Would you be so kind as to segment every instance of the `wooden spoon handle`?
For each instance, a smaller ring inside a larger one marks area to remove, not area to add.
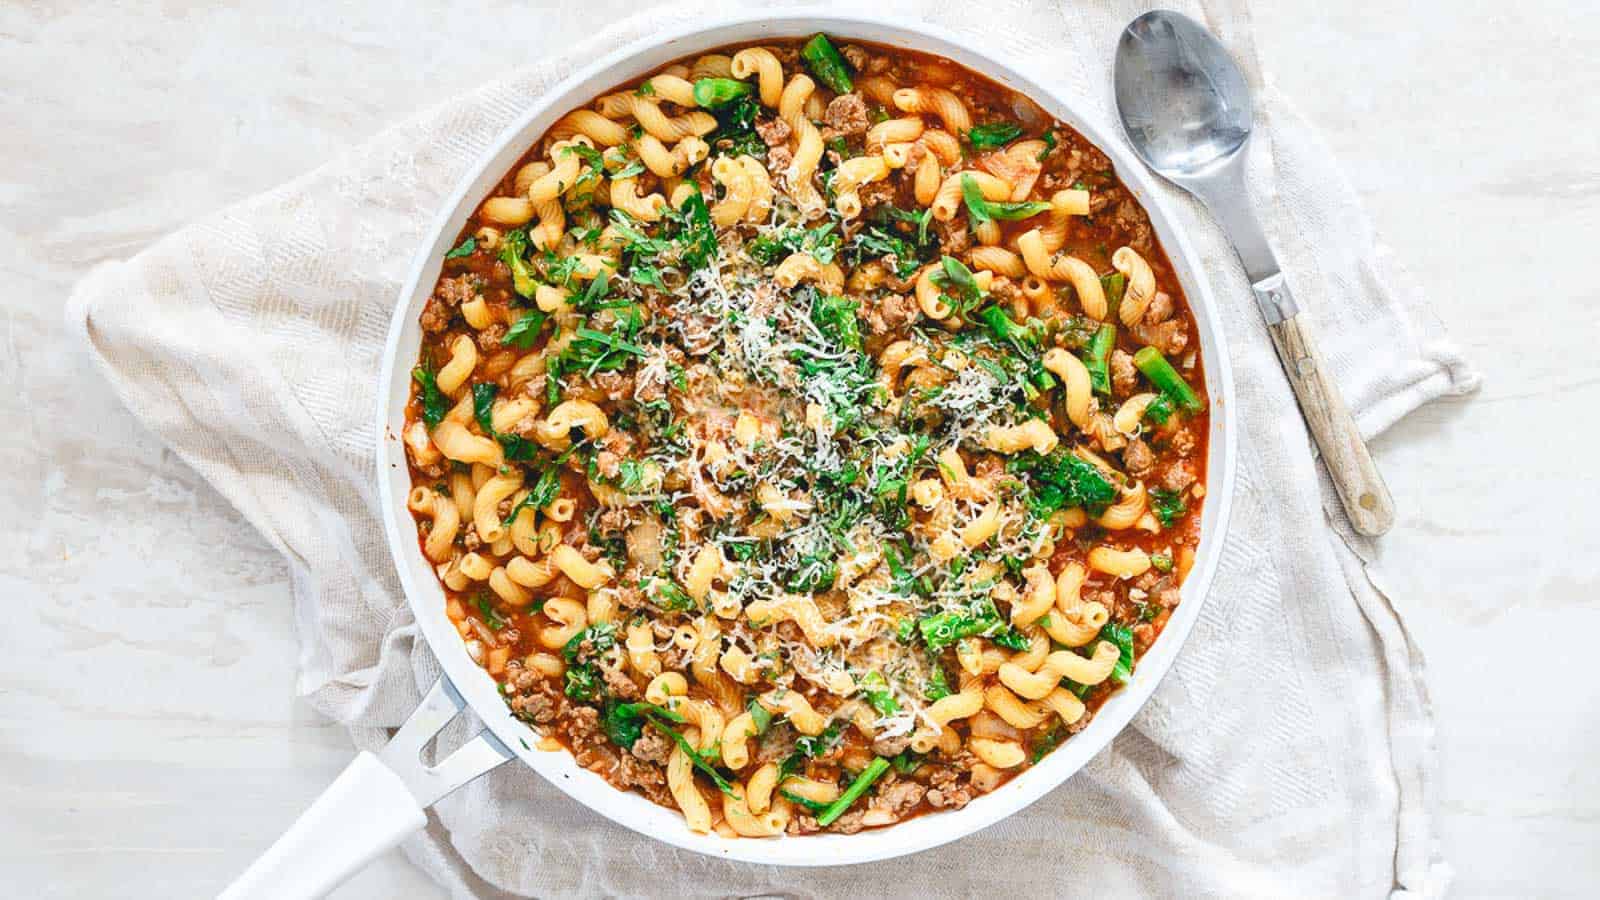
[[[1379,536],[1391,529],[1394,519],[1393,500],[1337,387],[1333,382],[1302,318],[1295,316],[1268,325],[1268,329],[1303,414],[1354,529],[1363,535]]]

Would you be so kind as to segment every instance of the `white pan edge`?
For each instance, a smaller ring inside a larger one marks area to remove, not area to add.
[[[1201,264],[1171,209],[1152,188],[1152,178],[1123,145],[1121,135],[1103,132],[1078,118],[1068,98],[953,35],[927,25],[869,15],[782,10],[719,16],[654,37],[594,61],[530,104],[527,112],[505,131],[446,202],[434,224],[432,244],[420,248],[394,311],[382,364],[377,414],[377,472],[384,528],[400,579],[419,627],[447,675],[488,728],[529,767],[578,802],[643,835],[713,857],[776,865],[845,865],[887,859],[936,847],[974,832],[1021,810],[1071,777],[1125,727],[1171,667],[1198,616],[1215,571],[1228,524],[1235,474],[1234,385],[1218,312]],[[939,54],[1024,94],[1108,153],[1120,178],[1145,207],[1194,310],[1212,407],[1202,537],[1193,569],[1182,587],[1182,602],[1154,647],[1141,658],[1131,683],[1107,701],[1088,727],[1030,769],[961,810],[924,815],[894,826],[847,835],[735,840],[689,832],[680,814],[618,789],[578,766],[567,751],[536,751],[537,734],[510,714],[492,679],[467,654],[462,640],[444,612],[444,596],[430,564],[421,554],[406,498],[411,488],[400,434],[421,335],[418,318],[456,234],[491,188],[559,114],[676,59],[727,44],[812,34],[816,32]]]

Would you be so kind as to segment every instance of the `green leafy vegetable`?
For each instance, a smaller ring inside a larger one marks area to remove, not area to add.
[[[422,390],[422,418],[430,430],[439,424],[450,408],[449,400],[437,386],[435,373],[430,365],[420,365],[414,369],[412,374]]]
[[[800,560],[799,568],[789,576],[784,585],[787,590],[798,593],[814,593],[830,589],[836,580],[838,572],[836,560],[832,555],[820,554],[808,554]]]
[[[679,722],[685,721],[679,713],[645,702],[623,703],[608,697],[602,708],[601,725],[608,738],[615,744],[629,750],[642,735],[644,727],[652,716],[658,716],[668,721]]]
[[[1158,394],[1145,408],[1143,418],[1159,425],[1165,424],[1173,413],[1173,409],[1170,401],[1165,394]]]
[[[1057,747],[1061,741],[1062,730],[1059,726],[1053,724],[1049,730],[1038,736],[1033,745],[1031,755],[1031,763],[1036,764],[1046,755]]]
[[[568,666],[565,673],[564,692],[567,697],[582,701],[594,701],[601,696],[601,678],[597,669],[591,664]]]
[[[1115,272],[1108,275],[1102,276],[1100,279],[1107,303],[1107,319],[1114,319],[1118,317],[1121,302],[1126,289],[1126,276],[1119,272]]]
[[[752,698],[747,708],[751,716],[755,732],[753,736],[760,736],[766,734],[771,727],[774,718],[771,712],[756,699]]]
[[[991,202],[984,198],[980,187],[971,175],[964,173],[961,177],[962,196],[972,222],[976,225],[981,225],[991,220],[1020,220],[1048,211],[1051,207],[1048,202],[1040,201],[1014,202]]]
[[[905,750],[888,760],[895,770],[895,771],[904,776],[910,776],[922,765],[923,759],[922,755],[909,750]]]
[[[942,665],[936,657],[931,657],[930,662],[931,674],[923,689],[925,699],[930,702],[936,701],[954,693]]]
[[[1116,488],[1097,467],[1060,447],[1047,456],[1028,451],[1015,455],[1008,463],[1008,470],[1015,474],[1025,475],[1030,493],[1028,503],[1030,511],[1038,518],[1045,518],[1059,509],[1079,506],[1097,517],[1116,499]]]
[[[1111,678],[1120,684],[1127,684],[1130,679],[1135,659],[1132,630],[1127,626],[1114,622],[1109,622],[1101,630],[1099,638],[1112,643],[1120,649],[1119,659],[1112,671]]]
[[[780,789],[780,795],[815,816],[822,814],[828,809],[829,804],[825,802],[812,800],[785,789]]]
[[[492,420],[493,402],[497,394],[498,386],[491,382],[480,382],[472,385],[471,391],[475,418],[484,434],[497,440],[502,446],[508,459],[519,461],[530,459],[535,455],[535,446],[521,435],[500,433],[494,429]]]
[[[1000,647],[1020,652],[1028,649],[1030,645],[1030,639],[1019,630],[1013,627],[1007,627],[990,636],[990,640]]]
[[[510,269],[514,291],[523,298],[530,298],[534,295],[537,285],[533,270],[525,256],[528,245],[526,230],[518,227],[502,236],[500,247],[500,260]]]
[[[1164,527],[1170,527],[1187,512],[1183,491],[1171,490],[1163,488],[1153,488],[1148,491],[1152,510],[1158,519]]]
[[[542,509],[555,500],[560,490],[560,472],[564,464],[577,449],[579,445],[574,444],[554,459],[550,465],[544,468],[522,499],[516,503],[501,524],[508,527],[525,508]]]
[[[841,246],[841,240],[834,230],[834,223],[827,223],[816,228],[785,227],[768,234],[759,236],[746,244],[746,252],[756,261],[765,266],[775,265],[790,254],[800,252],[809,254],[821,264],[826,265],[833,262]]]
[[[1174,566],[1171,556],[1161,553],[1153,553],[1150,557],[1152,568],[1161,573],[1167,573],[1171,572]]]
[[[508,328],[502,339],[503,343],[522,349],[530,349],[549,316],[538,310],[530,310],[523,313],[521,317]]]
[[[476,605],[481,617],[486,625],[493,631],[499,631],[504,628],[507,623],[494,608],[490,596],[485,592],[479,592],[475,600]]]
[[[764,158],[769,149],[754,127],[760,106],[753,96],[744,95],[712,111],[718,122],[718,128],[705,138],[715,153],[733,156],[746,155]]]
[[[843,348],[860,351],[864,348],[857,311],[859,304],[841,297],[815,292],[810,311],[812,322],[829,338],[836,344]]]
[[[1091,384],[1094,391],[1103,394],[1110,395],[1112,388],[1109,369],[1109,361],[1116,342],[1116,326],[1104,323],[1092,336],[1083,356],[1083,360],[1091,378]]]
[[[1031,318],[1026,325],[1017,323],[998,306],[988,306],[978,314],[978,318],[984,323],[997,341],[1008,343],[1022,353],[1035,353],[1039,350],[1044,328],[1043,323]]]
[[[837,94],[850,93],[853,89],[848,67],[844,59],[824,34],[818,32],[801,48],[801,56],[812,73],[827,88]]]
[[[468,257],[475,251],[477,243],[474,236],[468,236],[458,245],[444,255],[444,259],[454,259]]]
[[[647,720],[645,715],[639,708],[650,704],[630,703],[621,703],[608,697],[602,708],[601,723],[603,731],[612,743],[624,749],[630,750],[641,736]]]
[[[647,597],[659,608],[668,612],[684,612],[694,609],[693,598],[669,578],[652,576],[641,580],[641,587],[645,592]]]
[[[833,722],[824,729],[820,734],[813,736],[802,736],[796,740],[796,748],[799,753],[809,758],[813,758],[825,755],[838,743],[842,736],[843,727],[840,722]]]
[[[1045,149],[1040,152],[1037,157],[1037,161],[1043,162],[1049,154],[1053,151],[1057,144],[1057,141],[1053,130],[1048,130],[1043,134],[1042,139],[1045,144]]]
[[[1016,123],[1004,122],[974,125],[965,135],[969,143],[976,149],[995,149],[1012,141],[1022,134],[1022,127]]]
[[[650,714],[650,723],[668,735],[688,757],[694,767],[708,776],[722,793],[733,797],[734,793],[731,783],[680,733],[663,722],[656,711]]]
[[[860,773],[839,798],[817,817],[818,824],[825,827],[837,819],[855,803],[890,766],[889,762],[881,757],[875,757],[871,763]]]
[[[563,647],[562,655],[569,664],[585,661],[592,655],[611,649],[616,644],[616,627],[614,623],[604,622],[588,626],[574,635]]]
[[[675,226],[673,239],[677,242],[679,263],[686,269],[692,271],[703,268],[720,252],[716,234],[710,220],[709,211],[702,193],[698,190],[693,190],[677,210],[669,211],[665,219]]]
[[[990,637],[998,643],[1005,641],[1015,643],[1009,632],[1014,631],[1004,622],[990,598],[982,597],[965,609],[955,610],[946,610],[926,616],[918,621],[918,628],[928,649],[936,651],[969,637],[982,636]],[[1024,638],[1021,649],[1026,649],[1026,642]]]
[[[1137,351],[1133,357],[1134,365],[1178,408],[1190,413],[1197,413],[1205,409],[1205,404],[1191,387],[1156,348],[1147,346]]]
[[[976,307],[982,301],[984,294],[978,284],[974,275],[962,262],[951,256],[942,256],[940,269],[932,273],[931,280],[942,288],[946,288],[954,292],[954,311],[957,316],[964,316],[965,312]]]
[[[860,684],[863,695],[871,707],[884,717],[900,711],[900,705],[894,696],[887,681],[881,673],[872,671],[862,678]]]
[[[919,269],[921,263],[920,256],[914,244],[877,226],[871,226],[857,233],[854,238],[851,247],[858,259],[874,256],[893,256],[895,260],[895,271],[897,276],[903,279],[908,277]]]

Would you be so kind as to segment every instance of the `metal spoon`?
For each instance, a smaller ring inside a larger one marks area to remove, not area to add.
[[[1124,30],[1116,52],[1114,86],[1121,123],[1136,153],[1156,172],[1205,202],[1230,239],[1251,282],[1254,295],[1305,418],[1355,530],[1371,537],[1386,533],[1394,523],[1393,501],[1335,383],[1328,375],[1273,252],[1250,205],[1244,179],[1244,166],[1253,122],[1251,94],[1243,76],[1218,40],[1196,22],[1178,13],[1158,10],[1137,17]]]

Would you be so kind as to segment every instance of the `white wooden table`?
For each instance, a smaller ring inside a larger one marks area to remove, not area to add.
[[[94,261],[125,256],[187,220],[298,174],[411,110],[469,87],[530,53],[529,33],[570,41],[625,3],[589,1],[580,19],[513,3],[492,12],[495,29],[464,7],[412,12],[405,4],[325,2],[295,13],[263,0],[205,12],[176,5],[105,8],[61,1],[0,6],[0,422],[0,502],[0,622],[8,636],[0,665],[0,871],[14,896],[209,896],[266,845],[349,759],[348,740],[293,698],[295,652],[285,567],[249,526],[127,414],[67,338],[59,310],[70,283]],[[1349,5],[1293,0],[1262,10],[1259,43],[1281,85],[1326,132],[1389,243],[1428,287],[1441,315],[1487,377],[1481,396],[1422,410],[1375,445],[1402,514],[1383,547],[1406,616],[1429,657],[1443,766],[1442,834],[1462,895],[1589,895],[1600,880],[1600,650],[1600,531],[1593,440],[1600,439],[1600,293],[1593,271],[1600,244],[1600,23],[1584,2],[1418,3],[1401,12],[1374,0]],[[339,896],[436,896],[438,889],[394,853],[344,887]]]

